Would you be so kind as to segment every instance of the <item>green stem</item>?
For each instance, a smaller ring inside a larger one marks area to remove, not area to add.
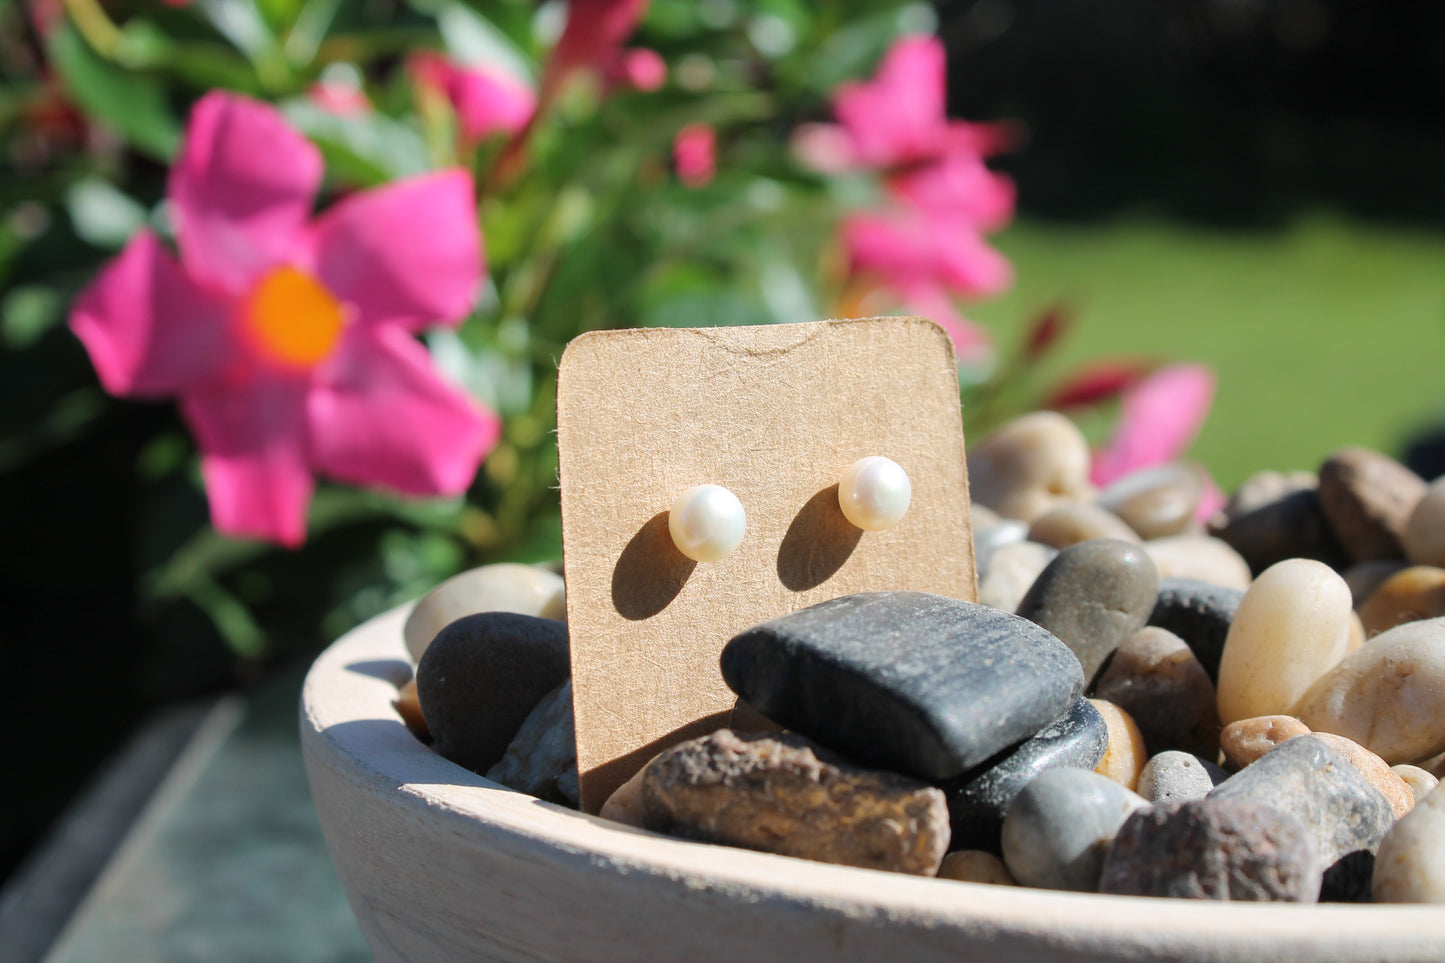
[[[99,54],[109,60],[115,61],[117,51],[122,39],[121,31],[105,13],[97,0],[64,0],[64,5],[77,29],[93,49]]]

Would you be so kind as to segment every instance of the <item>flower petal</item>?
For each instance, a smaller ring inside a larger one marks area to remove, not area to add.
[[[874,77],[868,82],[842,84],[834,94],[834,112],[852,139],[856,158],[866,166],[887,167],[933,157],[945,144],[949,134],[945,119],[945,53],[942,43],[935,37],[911,36],[900,39],[886,53]]]
[[[347,198],[323,215],[316,224],[313,239],[316,274],[332,294],[355,309],[357,319],[364,322],[401,321],[418,328],[433,321],[454,322],[461,320],[472,306],[485,270],[471,177],[464,171],[454,170],[406,180]]]
[[[460,122],[462,138],[469,143],[477,143],[496,133],[512,134],[524,129],[536,108],[536,95],[527,84],[499,71],[461,66],[436,53],[424,52],[414,55],[409,64],[409,69],[416,82],[439,90],[448,98]]]
[[[182,394],[181,410],[198,442],[213,524],[222,534],[260,538],[295,548],[304,541],[306,514],[314,484],[308,467],[305,413],[306,382],[302,379],[258,378],[239,383],[216,383]]]
[[[203,97],[193,109],[181,153],[172,170],[168,189],[182,262],[195,279],[239,296],[262,270],[290,257],[310,212],[324,170],[319,150],[290,127],[274,107],[226,92],[212,92]]]
[[[979,155],[956,152],[945,156],[937,162],[922,165],[894,178],[891,185],[897,194],[925,211],[953,216],[974,224],[983,231],[990,231],[1004,226],[1013,216],[1016,194],[1012,179],[988,169]]]
[[[1174,460],[1188,448],[1205,420],[1212,402],[1216,380],[1211,369],[1199,364],[1181,364],[1161,368],[1122,395],[1120,419],[1110,444],[1094,458],[1091,473],[1093,483],[1101,486],[1137,470]]]
[[[711,125],[704,123],[692,123],[684,126],[675,137],[673,146],[674,164],[679,178],[684,185],[691,188],[697,188],[707,185],[713,178],[716,171],[716,133]]]
[[[78,299],[70,315],[70,327],[85,345],[105,389],[115,395],[164,398],[215,373],[224,361],[229,301],[193,284],[151,232],[145,230],[133,238],[119,256],[108,264]]]
[[[1013,273],[1007,260],[984,241],[976,226],[963,218],[945,213],[934,214],[906,206],[852,214],[842,225],[843,238],[854,270],[877,271],[892,286],[901,290],[922,283],[941,283],[958,295],[981,296],[999,293],[1011,283]]]
[[[936,285],[918,284],[899,291],[908,308],[937,323],[947,331],[954,343],[957,357],[960,363],[972,367],[986,365],[994,356],[986,330],[962,315],[947,291]]]
[[[319,374],[306,405],[313,460],[318,469],[335,480],[364,485],[377,485],[413,495],[458,495],[469,487],[480,464],[500,436],[500,420],[443,380],[433,366],[427,351],[399,326],[353,327],[338,354]]]

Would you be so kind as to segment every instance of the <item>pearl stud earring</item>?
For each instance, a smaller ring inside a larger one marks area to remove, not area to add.
[[[840,478],[838,495],[840,508],[849,522],[861,529],[868,531],[884,530],[896,524],[908,510],[911,498],[911,485],[907,474],[902,467],[889,458],[881,456],[868,456],[853,463],[844,470]]]
[[[715,562],[732,553],[742,541],[746,528],[746,518],[742,504],[732,492],[718,485],[708,484],[691,488],[682,493],[671,507],[668,519],[669,532],[678,550],[690,559],[700,562]]]

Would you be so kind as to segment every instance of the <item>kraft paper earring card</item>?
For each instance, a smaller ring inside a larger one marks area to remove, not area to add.
[[[717,658],[730,637],[758,623],[838,596],[873,590],[918,590],[972,601],[977,598],[958,390],[952,345],[943,329],[922,318],[878,318],[770,326],[596,331],[571,342],[560,364],[557,404],[564,556],[582,808],[595,813],[614,789],[663,748],[727,725],[736,700],[721,678]],[[715,561],[695,561],[680,552],[669,530],[669,511],[684,492],[701,485],[719,485],[735,495],[747,519],[738,547]],[[877,454],[893,460],[908,474],[912,499],[902,520],[884,531],[866,531],[846,520],[837,500],[840,474],[859,459]]]

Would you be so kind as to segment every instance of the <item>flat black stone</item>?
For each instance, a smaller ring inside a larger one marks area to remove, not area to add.
[[[734,692],[771,719],[861,763],[934,780],[953,779],[1011,745],[1031,737],[1061,715],[1081,694],[1084,682],[1077,659],[1054,635],[1026,620],[983,605],[917,592],[874,592],[842,597],[775,619],[741,633],[728,643],[721,656],[722,675]]]
[[[1147,624],[1173,632],[1188,645],[1213,681],[1217,682],[1219,664],[1226,637],[1245,591],[1190,578],[1171,578],[1161,580],[1155,605]]]
[[[1030,781],[1045,770],[1060,767],[1071,767],[1092,770],[1104,756],[1108,740],[1107,727],[1101,715],[1087,699],[1079,698],[1066,713],[1031,738],[1002,752],[964,775],[941,786],[947,797],[951,826],[950,849],[980,849],[999,852],[1001,826],[1010,804]]]

